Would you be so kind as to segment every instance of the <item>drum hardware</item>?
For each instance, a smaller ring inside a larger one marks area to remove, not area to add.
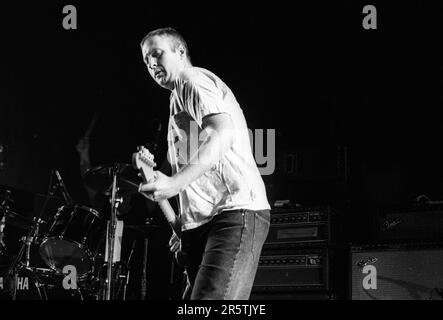
[[[62,287],[63,275],[58,274],[50,269],[27,267],[22,264],[19,264],[13,278],[7,276],[5,283],[6,287],[10,290],[14,289],[14,295],[13,300],[55,300],[59,299],[68,300],[84,300],[84,295],[80,289],[66,290]]]
[[[95,253],[95,240],[102,235],[103,220],[96,210],[87,207],[74,204],[58,171],[53,169],[50,181],[50,185],[45,202],[39,216],[32,220],[24,217],[17,213],[10,210],[5,201],[1,201],[2,198],[6,198],[11,193],[8,188],[3,191],[0,185],[0,200],[2,212],[6,218],[6,224],[10,223],[28,231],[25,236],[18,240],[21,244],[17,253],[8,267],[6,278],[10,279],[10,288],[9,292],[13,300],[24,298],[21,289],[24,285],[23,279],[26,279],[26,292],[35,291],[29,298],[46,299],[52,290],[57,290],[56,295],[68,298],[75,294],[83,300],[81,292],[74,293],[61,287],[64,278],[63,267],[67,265],[76,266],[79,284],[85,285],[92,265],[92,253]],[[53,195],[60,188],[66,203],[60,207],[52,218],[49,229],[42,235],[42,225],[46,223],[41,217],[45,211],[47,202],[51,198],[58,198]],[[53,184],[53,175],[57,178],[57,183]],[[43,267],[47,265],[50,269]]]
[[[121,196],[119,196],[114,199],[115,203],[115,204],[117,207],[121,205],[123,202],[123,197]],[[112,206],[112,196],[109,200],[109,202]],[[119,191],[118,187],[117,189],[117,193]]]
[[[118,196],[123,196],[138,193],[138,184],[135,188],[132,182],[138,178],[137,173],[130,164],[122,163],[110,163],[97,166],[86,171],[83,176],[83,180],[86,186],[95,191],[104,195],[112,198],[114,173],[114,170],[118,170],[117,177]]]
[[[40,224],[46,223],[42,219],[38,218],[34,220],[34,223],[31,229],[28,233],[24,238],[21,245],[18,253],[9,267],[7,275],[13,279],[12,286],[12,299],[16,301],[17,295],[17,290],[18,272],[22,266],[29,267],[30,255],[30,247],[33,242],[38,238],[38,233]],[[25,262],[24,265],[21,261],[25,253]]]
[[[126,299],[131,275],[130,267],[133,259],[135,241],[126,261],[105,260],[100,249],[100,241],[106,240],[112,245],[107,246],[107,257],[114,257],[116,236],[117,213],[119,208],[125,200],[125,196],[138,193],[139,185],[129,180],[137,181],[138,177],[131,165],[118,163],[96,167],[85,174],[89,180],[106,187],[97,190],[107,196],[111,205],[111,216],[108,231],[106,231],[106,220],[94,209],[73,203],[60,175],[57,170],[52,171],[57,179],[53,186],[51,177],[50,188],[46,199],[63,199],[54,195],[57,190],[61,189],[65,203],[46,219],[45,212],[46,205],[37,218],[29,219],[13,210],[3,198],[12,194],[0,188],[0,214],[5,217],[6,225],[13,224],[27,232],[19,241],[20,246],[8,267],[7,273],[13,300],[30,299],[44,300],[53,298],[59,295],[63,298],[75,298],[84,299],[83,294],[98,300]],[[76,266],[78,279],[78,290],[62,290],[63,268],[66,264]],[[144,225],[125,225],[123,229],[142,233],[146,239],[156,226],[147,221]],[[143,272],[146,273],[146,256],[143,260]],[[147,249],[147,240],[145,241],[145,252]],[[26,289],[24,289],[24,279],[26,279]],[[143,293],[146,294],[146,286]]]
[[[4,239],[4,231],[6,224],[6,220],[7,200],[9,199],[10,191],[5,198],[0,204],[0,254],[2,254],[7,250],[6,245],[3,239]]]
[[[33,220],[23,216],[9,209],[9,207],[6,207],[4,218],[5,218],[5,228],[7,229],[6,225],[7,226],[13,226],[21,229],[28,230],[32,227]]]
[[[32,235],[27,237],[25,236],[20,239],[21,242],[24,243],[26,252],[25,253],[25,260],[24,264],[26,267],[30,267],[30,259],[31,245],[34,244],[40,245],[39,236],[39,229],[41,224],[47,223],[43,220],[39,218],[34,218],[35,228],[34,232]]]
[[[62,207],[59,207],[55,215],[54,216],[54,221],[53,221],[49,230],[53,230],[56,226],[59,221],[60,220],[58,220],[61,213],[65,208],[65,206],[60,206]],[[49,233],[48,231],[45,236],[46,238],[49,234]],[[64,235],[64,234],[66,230],[63,230],[62,234]],[[61,236],[62,238],[62,235]]]
[[[72,265],[76,268],[78,279],[81,280],[85,279],[92,270],[94,255],[96,252],[100,237],[103,235],[105,222],[99,213],[95,210],[86,206],[78,205],[70,206],[66,205],[59,208],[53,219],[51,226],[41,242],[39,250],[42,258],[50,268],[60,273],[66,265]]]
[[[130,269],[132,261],[132,257],[134,252],[136,241],[133,241],[133,242],[126,266],[127,273],[125,279],[123,293],[123,300],[126,300],[127,288],[129,284],[130,278]]]
[[[28,210],[30,206],[30,194],[26,192],[10,187],[2,186],[0,184],[0,254],[5,254],[7,251],[7,245],[4,241],[9,226],[11,226],[26,230],[30,229],[32,220],[16,212],[17,210],[22,211]]]
[[[114,260],[115,254],[115,247],[117,224],[118,207],[123,203],[125,196],[138,193],[138,184],[131,182],[138,179],[137,173],[130,164],[122,163],[111,163],[102,165],[89,169],[83,176],[85,184],[90,188],[108,197],[110,202],[111,212],[106,234],[107,250],[105,257],[110,257],[106,263],[106,273],[105,280],[101,282],[101,291],[100,298],[106,300],[111,300],[116,298],[119,292],[119,288],[115,286],[125,279],[124,284],[129,280],[128,275],[124,276],[122,274],[116,275],[121,272],[119,262]],[[139,226],[127,226],[136,229]]]
[[[104,300],[110,300],[115,298],[113,282],[114,276],[114,256],[115,242],[117,226],[117,211],[118,207],[121,202],[117,200],[119,198],[117,193],[118,189],[117,182],[119,176],[124,169],[129,166],[125,164],[114,163],[109,169],[110,175],[112,176],[111,203],[111,216],[108,222],[107,234],[106,237],[108,245],[107,248],[107,255],[108,259],[105,285],[104,296]]]
[[[117,291],[117,296],[121,295],[120,294],[120,291],[123,290],[122,296],[122,300],[126,300],[126,298],[127,286],[129,281],[129,277],[128,275],[130,271],[128,269],[126,275],[119,275],[119,281],[122,285],[119,288],[118,293]],[[123,287],[123,289],[120,288]]]
[[[4,192],[5,193],[1,195],[0,209],[5,210],[7,206],[8,202],[12,202],[13,200],[11,198],[11,190],[5,189]]]
[[[33,209],[34,194],[27,191],[21,190],[10,186],[0,185],[0,203],[7,204],[5,205],[10,206],[12,210],[20,213],[31,212]]]
[[[58,170],[57,169],[53,169],[55,175],[58,183],[55,185],[61,188],[61,192],[66,204],[71,206],[74,204],[73,200],[68,191]]]

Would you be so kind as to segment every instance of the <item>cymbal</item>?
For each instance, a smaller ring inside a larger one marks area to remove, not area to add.
[[[108,164],[100,165],[86,171],[83,177],[85,184],[90,188],[109,197],[112,191],[113,177],[115,170],[117,170],[117,185],[120,195],[127,195],[135,193],[138,191],[138,185],[131,181],[137,181],[138,177],[136,171],[131,164],[121,163],[110,163]],[[137,188],[134,187],[135,184]]]

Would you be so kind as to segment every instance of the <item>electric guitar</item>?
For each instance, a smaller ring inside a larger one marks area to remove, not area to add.
[[[140,172],[143,182],[146,183],[153,177],[156,164],[154,161],[154,157],[146,147],[140,146],[138,148],[138,152],[133,153],[132,159],[132,163],[135,169],[136,169]],[[181,233],[181,224],[173,209],[167,199],[157,202],[160,208],[176,236],[180,239]],[[142,193],[146,197],[148,196]]]
[[[135,169],[139,170],[141,177],[146,184],[153,176],[156,165],[154,161],[154,156],[150,153],[148,149],[142,146],[138,146],[138,152],[134,153],[132,157],[132,162]],[[157,202],[159,206],[170,226],[174,234],[175,234],[179,240],[181,236],[181,224],[173,209],[169,203],[168,199]],[[177,263],[186,267],[188,258],[185,252],[181,251],[181,248],[174,253]],[[183,296],[187,295],[191,289],[189,278],[186,269],[183,272],[186,282],[186,287],[184,290]],[[144,274],[143,283],[142,287],[145,289],[146,285],[145,272]],[[142,296],[144,296],[146,292],[142,291]],[[143,192],[142,194],[147,197]]]

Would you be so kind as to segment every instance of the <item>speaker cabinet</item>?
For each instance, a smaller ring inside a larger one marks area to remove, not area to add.
[[[443,245],[439,244],[388,244],[380,245],[351,246],[350,262],[351,286],[350,292],[352,300],[427,300],[432,299],[441,300],[443,296]]]

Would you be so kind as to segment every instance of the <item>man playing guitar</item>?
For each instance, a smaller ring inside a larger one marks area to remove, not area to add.
[[[164,200],[179,195],[179,227],[170,242],[173,251],[181,247],[187,257],[186,269],[192,289],[188,298],[193,299],[249,299],[262,247],[269,229],[270,209],[266,195],[264,184],[252,154],[247,126],[242,110],[231,91],[223,81],[210,71],[192,65],[187,44],[181,35],[171,27],[151,31],[141,42],[142,55],[150,75],[158,85],[171,91],[168,133],[168,159],[172,167],[172,176],[168,176],[159,171],[154,171],[151,177],[139,188],[147,197],[164,205]]]

